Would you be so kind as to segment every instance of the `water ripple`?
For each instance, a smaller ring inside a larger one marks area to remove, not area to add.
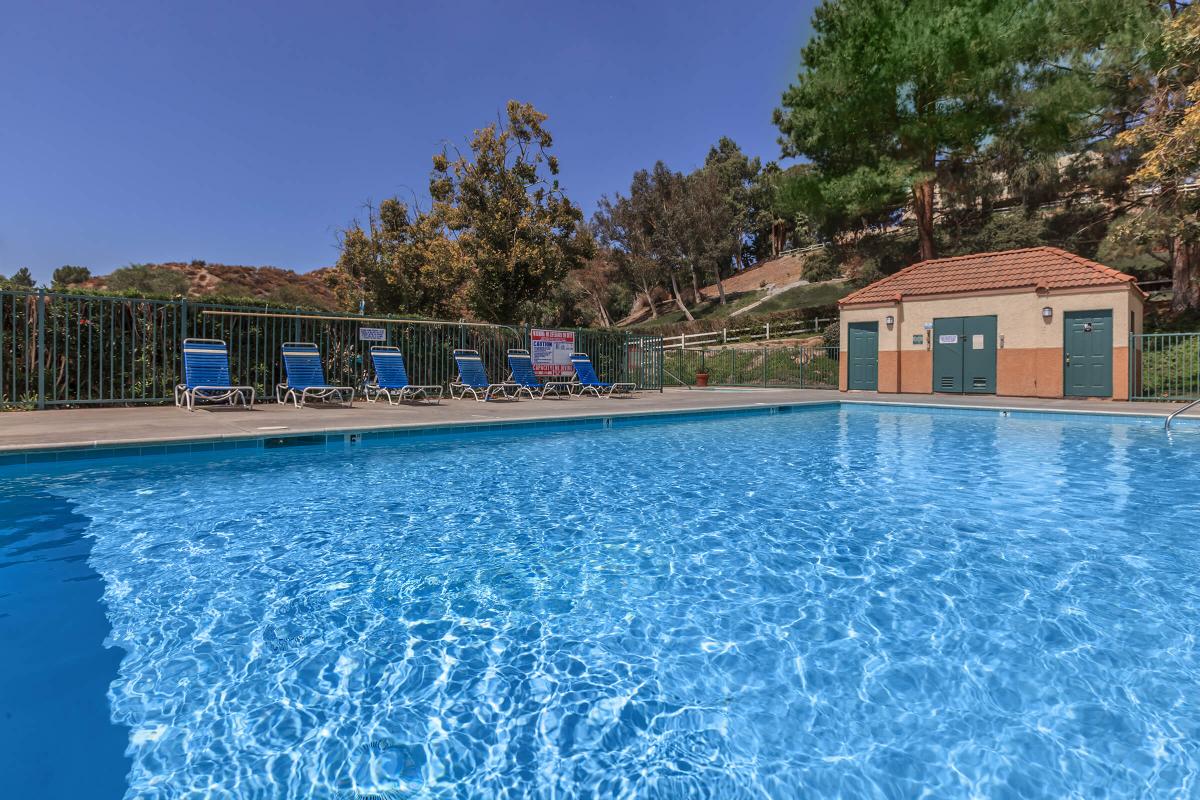
[[[1200,599],[1197,495],[1180,479],[1200,467],[1200,439],[1130,424],[855,409],[538,436],[505,436],[329,454],[292,452],[214,464],[122,469],[53,481],[92,519],[92,565],[104,577],[112,643],[127,652],[109,695],[115,720],[130,728],[129,798],[235,797],[577,798],[1001,797],[1182,796],[1196,793]]]

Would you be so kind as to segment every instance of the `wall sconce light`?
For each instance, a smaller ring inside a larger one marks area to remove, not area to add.
[[[885,318],[885,325],[889,328],[893,327],[895,323],[895,317],[891,315],[887,315]]]
[[[1050,319],[1053,315],[1053,309],[1048,306],[1043,307],[1041,312],[1044,319]]]

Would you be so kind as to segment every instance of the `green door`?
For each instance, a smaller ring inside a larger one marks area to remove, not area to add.
[[[963,389],[963,352],[964,318],[936,318],[933,323],[933,388],[935,392],[961,393]]]
[[[993,316],[964,317],[963,368],[963,393],[995,394],[996,390],[997,336],[997,318]]]
[[[997,323],[995,315],[970,317],[940,318],[933,321],[933,388],[935,392],[993,394],[996,390],[996,363]]]
[[[1094,397],[1112,397],[1112,365],[1112,310],[1067,312],[1064,317],[1064,395],[1069,396]]]
[[[848,326],[848,389],[854,390],[876,391],[878,386],[878,322],[850,322]]]

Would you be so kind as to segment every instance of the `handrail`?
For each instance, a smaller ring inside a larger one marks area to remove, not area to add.
[[[679,377],[675,375],[664,367],[663,371],[665,375],[669,376],[681,385],[685,387],[686,389],[691,390],[692,387],[688,384],[682,381]]]
[[[1165,424],[1165,429],[1169,430],[1173,419],[1188,410],[1195,406],[1200,405],[1200,398],[1195,399],[1183,407],[1171,413],[1167,418]]]

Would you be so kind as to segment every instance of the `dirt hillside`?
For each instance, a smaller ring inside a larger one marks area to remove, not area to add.
[[[331,310],[339,308],[337,299],[325,282],[326,275],[331,268],[322,268],[305,273],[269,266],[258,267],[239,265],[227,265],[194,261],[189,263],[181,262],[170,262],[148,265],[153,269],[180,272],[189,280],[189,297],[198,298],[217,295],[223,297],[242,297],[278,301],[282,304],[312,305]],[[83,286],[102,289],[107,288],[107,275],[90,278]]]
[[[764,287],[764,285],[790,283],[801,279],[808,254],[794,254],[767,261],[738,273],[723,281],[726,293],[736,293],[754,291]],[[705,294],[715,294],[717,290],[716,284],[704,288]]]

